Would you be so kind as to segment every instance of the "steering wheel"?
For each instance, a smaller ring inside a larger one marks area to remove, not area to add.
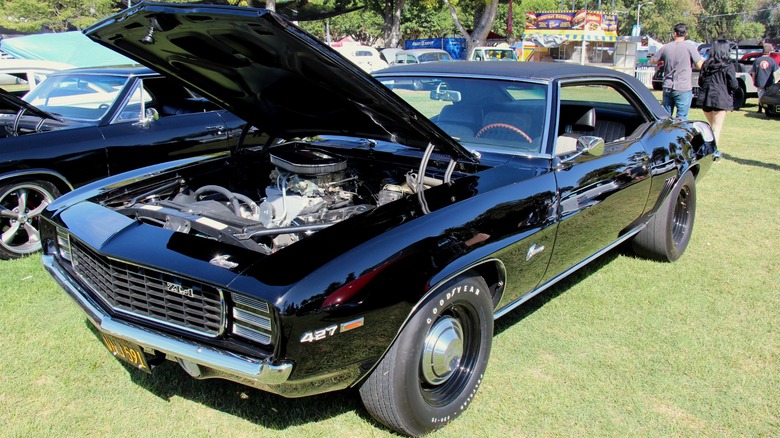
[[[523,137],[528,143],[532,143],[533,141],[531,137],[518,127],[509,124],[503,123],[493,123],[483,127],[474,137],[480,137],[488,130],[500,128],[509,130]]]

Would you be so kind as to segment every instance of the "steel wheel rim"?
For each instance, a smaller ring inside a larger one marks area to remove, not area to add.
[[[426,335],[421,354],[420,365],[421,370],[420,379],[420,386],[423,398],[432,406],[444,406],[454,401],[462,392],[468,383],[471,377],[480,353],[480,339],[479,318],[473,306],[459,305],[453,305],[442,312],[440,318],[435,321]]]
[[[11,187],[0,195],[0,245],[7,250],[19,254],[28,254],[38,251],[41,247],[39,228],[40,215],[45,207],[53,201],[53,195],[39,186],[31,184],[20,184]]]
[[[684,186],[678,194],[673,213],[672,236],[673,241],[676,245],[681,243],[684,239],[688,232],[690,212],[688,203],[689,203],[690,192],[687,186]]]

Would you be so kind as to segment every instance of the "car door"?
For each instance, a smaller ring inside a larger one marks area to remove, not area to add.
[[[107,145],[108,170],[111,175],[152,164],[215,152],[228,151],[230,134],[235,134],[236,123],[228,126],[220,113],[227,113],[204,99],[197,98],[177,84],[163,77],[138,79],[131,85],[132,89],[126,95],[112,115],[111,121],[100,128]],[[232,116],[231,121],[235,122],[236,118]]]
[[[559,224],[553,254],[544,280],[553,279],[573,266],[617,242],[643,212],[650,188],[649,161],[650,157],[636,134],[648,126],[649,118],[633,92],[619,82],[592,83],[575,81],[561,85],[558,112],[558,135],[555,147],[556,178],[558,189],[558,208]],[[567,140],[584,136],[604,138],[604,149],[581,154],[566,148]]]

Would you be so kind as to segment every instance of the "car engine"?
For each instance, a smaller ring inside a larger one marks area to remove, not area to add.
[[[257,201],[244,193],[238,193],[218,185],[205,185],[194,188],[189,186],[179,187],[176,195],[167,197],[149,193],[139,201],[126,205],[121,209],[124,214],[134,216],[137,220],[175,231],[237,244],[265,254],[270,254],[326,227],[414,192],[404,180],[400,184],[384,179],[380,187],[372,190],[349,165],[346,159],[322,150],[313,148],[295,148],[273,152],[268,156],[273,169],[257,190]],[[406,179],[416,177],[410,172]],[[425,182],[430,185],[430,177]]]

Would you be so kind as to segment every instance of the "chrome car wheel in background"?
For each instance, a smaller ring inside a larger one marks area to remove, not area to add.
[[[39,230],[39,217],[44,208],[52,202],[60,194],[52,184],[42,181],[34,181],[32,182],[20,182],[7,185],[0,190],[0,258],[5,259],[17,258],[38,251],[41,246]]]

